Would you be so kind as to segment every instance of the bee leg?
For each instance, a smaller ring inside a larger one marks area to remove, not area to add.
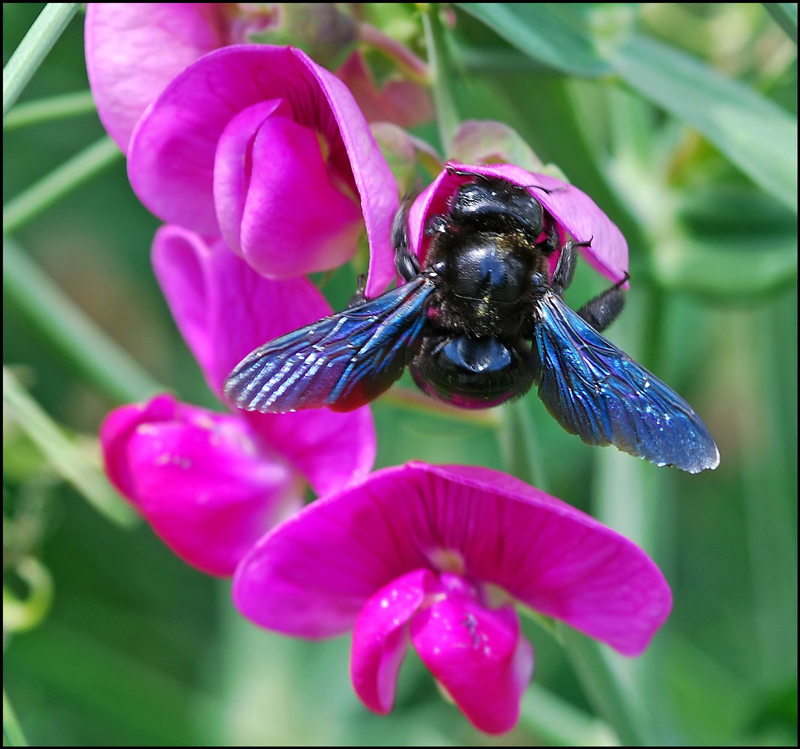
[[[482,180],[486,180],[490,179],[485,175],[470,171],[466,170],[462,170],[458,169],[450,164],[446,164],[445,168],[449,175],[450,174],[458,176],[464,176],[476,178]]]
[[[354,307],[366,301],[365,289],[366,287],[366,274],[360,274],[357,279],[357,289],[348,302],[347,309]]]
[[[401,205],[393,221],[391,236],[395,254],[395,266],[398,273],[404,281],[408,282],[420,274],[421,270],[417,257],[411,253],[408,236],[408,216],[410,205],[410,196],[406,196]]]
[[[600,332],[607,328],[619,315],[623,310],[625,302],[625,293],[621,287],[629,279],[629,275],[626,271],[625,277],[613,286],[587,302],[578,312],[579,316]]]
[[[555,293],[561,296],[563,292],[571,283],[573,279],[577,262],[577,248],[591,246],[592,239],[585,242],[576,243],[571,240],[566,242],[562,248],[552,276],[551,287]]]

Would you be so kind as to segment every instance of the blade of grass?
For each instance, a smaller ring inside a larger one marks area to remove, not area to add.
[[[578,24],[568,20],[556,4],[538,3],[457,3],[459,8],[481,20],[512,45],[534,59],[559,71],[574,75],[599,76],[610,72],[610,64],[598,54],[591,38]]]
[[[109,137],[105,136],[63,164],[7,203],[3,210],[3,236],[11,234],[55,202],[97,174],[123,156],[118,147]]]
[[[428,64],[432,79],[432,89],[442,153],[447,154],[447,150],[458,128],[460,122],[454,97],[452,81],[453,75],[452,64],[445,38],[445,30],[439,16],[440,9],[438,4],[428,4],[422,14],[428,57]]]
[[[797,119],[775,103],[734,79],[728,79],[685,53],[649,37],[632,34],[619,46],[607,51],[617,73],[634,91],[696,129],[724,155],[757,184],[796,211],[797,207]]]
[[[150,376],[140,365],[89,318],[51,281],[13,240],[5,239],[3,245],[3,289],[8,299],[40,334],[50,343],[83,375],[113,401],[123,403],[142,400],[149,396],[167,389]]]
[[[794,42],[797,43],[797,13],[798,15],[797,3],[762,3],[768,12]]]
[[[3,114],[4,118],[66,27],[79,7],[79,3],[49,3],[44,8],[11,57],[3,70]]]
[[[91,91],[82,91],[73,93],[45,98],[21,104],[11,110],[3,122],[3,130],[6,131],[46,122],[89,113],[97,111]]]
[[[3,692],[3,746],[28,746],[28,743],[17,719],[4,687]]]
[[[82,494],[91,505],[112,522],[124,527],[131,527],[139,520],[135,513],[113,489],[98,466],[92,463],[81,449],[69,439],[4,366],[3,371],[3,406],[37,446],[58,474]]]

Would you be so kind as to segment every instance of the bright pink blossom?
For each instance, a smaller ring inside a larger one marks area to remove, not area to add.
[[[511,164],[470,165],[450,161],[449,167],[490,177],[499,177],[521,186],[528,187],[531,193],[554,219],[561,231],[578,242],[591,242],[591,247],[580,247],[581,254],[593,268],[615,282],[624,279],[628,266],[628,247],[622,233],[585,193],[571,185],[551,176],[530,172]],[[423,260],[431,239],[424,234],[426,221],[433,215],[447,213],[449,203],[459,186],[470,179],[445,170],[414,200],[409,217],[410,240],[413,251]],[[552,268],[557,260],[557,252],[551,259]]]
[[[272,43],[294,43],[309,52],[310,43],[312,57],[323,64],[326,57],[335,58],[353,44],[357,26],[355,21],[332,4],[320,4],[294,10],[289,4],[204,3],[87,3],[85,38],[87,71],[101,121],[122,150],[127,154],[129,141],[138,119],[172,79],[189,65],[211,51],[230,45],[268,40],[270,34],[283,40]],[[432,99],[426,86],[406,80],[392,80],[377,88],[360,51],[351,54],[336,73],[347,85],[369,121],[388,121],[406,127],[433,119]]]
[[[129,140],[137,122],[148,106],[177,74],[203,55],[229,43],[228,27],[224,4],[210,3],[88,3],[86,12],[85,41],[87,70],[92,91],[100,118],[109,134],[118,144],[123,152],[127,153]]]
[[[365,476],[371,470],[375,454],[374,428],[368,406],[345,415],[324,410],[292,414],[216,413],[182,404],[166,394],[146,403],[121,407],[108,416],[100,432],[109,477],[181,558],[210,574],[230,575],[244,552],[276,521],[302,504],[306,482],[319,494],[327,494]],[[330,307],[308,279],[273,281],[260,276],[218,240],[210,245],[194,233],[169,225],[158,231],[152,252],[155,271],[178,326],[199,363],[212,390],[219,395],[225,376],[244,355],[268,340],[331,313]]]
[[[397,187],[389,167],[353,97],[341,81],[295,48],[237,44],[206,55],[175,76],[139,120],[129,145],[128,172],[134,190],[149,209],[164,220],[208,236],[220,236],[258,272],[272,278],[288,278],[335,267],[353,257],[364,223],[371,249],[368,295],[381,292],[393,276],[389,226],[397,207]]]
[[[566,504],[510,476],[483,468],[412,463],[378,472],[332,496],[318,500],[267,534],[243,559],[235,575],[233,593],[237,609],[260,626],[294,636],[318,638],[340,635],[353,627],[351,672],[354,688],[367,707],[381,714],[391,710],[399,667],[409,644],[474,725],[491,734],[510,730],[518,720],[520,699],[533,671],[533,654],[522,635],[511,597],[549,617],[556,618],[630,657],[642,653],[669,613],[672,597],[662,574],[646,554],[627,539]]]

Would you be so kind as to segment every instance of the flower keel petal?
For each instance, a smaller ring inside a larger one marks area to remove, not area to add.
[[[351,662],[351,675],[355,691],[364,704],[372,711],[383,714],[390,712],[393,704],[397,674],[409,643],[408,622],[417,611],[425,598],[426,589],[436,586],[436,576],[428,570],[415,570],[389,584],[377,592],[366,604],[359,615],[354,628]]]
[[[410,623],[411,640],[421,659],[472,723],[480,730],[493,734],[505,732],[513,728],[519,717],[520,699],[533,673],[533,654],[529,643],[520,637],[519,619],[510,605],[493,611],[466,597],[451,594],[416,615]]]

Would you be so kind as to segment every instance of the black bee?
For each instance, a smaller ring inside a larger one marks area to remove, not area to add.
[[[526,393],[534,384],[550,413],[567,430],[591,445],[610,445],[659,465],[672,465],[693,473],[719,465],[719,454],[713,439],[693,409],[675,392],[599,334],[620,314],[624,304],[623,280],[574,312],[560,298],[574,275],[579,243],[561,240],[556,222],[529,190],[505,180],[450,168],[450,172],[470,179],[459,187],[445,214],[430,218],[424,231],[432,240],[422,268],[408,247],[408,201],[399,211],[392,228],[397,272],[406,283],[374,299],[364,300],[362,287],[350,308],[262,345],[236,366],[225,383],[225,396],[240,408],[273,413],[325,407],[344,412],[360,407],[385,391],[408,366],[417,385],[428,395],[463,408],[489,408]],[[561,250],[550,282],[548,257]]]

